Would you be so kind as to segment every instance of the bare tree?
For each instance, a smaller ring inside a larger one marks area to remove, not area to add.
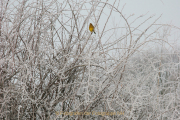
[[[132,15],[128,16],[122,13],[124,7],[120,7],[120,1],[116,0],[112,3],[99,1],[83,1],[85,0],[74,1],[66,0],[61,2],[56,0],[48,1],[38,1],[34,0],[30,1],[24,0],[15,1],[11,0],[5,1],[1,0],[0,31],[1,42],[0,47],[1,56],[0,61],[0,119],[29,119],[36,120],[40,119],[44,120],[55,119],[122,119],[155,119],[160,118],[160,109],[150,106],[156,104],[157,92],[163,92],[164,86],[159,86],[163,88],[157,89],[158,85],[154,86],[157,81],[157,77],[161,77],[159,71],[155,71],[156,66],[151,63],[160,59],[152,59],[149,55],[146,60],[142,55],[142,60],[133,57],[144,48],[149,43],[151,44],[156,43],[160,44],[164,43],[168,43],[166,39],[156,36],[164,25],[159,25],[155,24],[161,16],[157,17],[153,16],[147,17],[147,14],[136,17]],[[91,34],[88,30],[88,24],[93,21],[97,35]],[[116,20],[112,21],[115,13]],[[121,115],[117,115],[117,111],[121,112]],[[139,24],[137,24],[138,21],[143,21]],[[167,71],[163,68],[163,72]],[[145,93],[149,91],[147,96]],[[151,21],[151,24],[146,23]],[[178,78],[178,76],[173,77]]]

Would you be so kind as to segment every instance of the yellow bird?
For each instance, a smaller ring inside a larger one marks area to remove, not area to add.
[[[90,29],[91,33],[94,32],[96,34],[94,30],[94,25],[93,27],[92,23],[90,23],[89,27],[89,31]]]

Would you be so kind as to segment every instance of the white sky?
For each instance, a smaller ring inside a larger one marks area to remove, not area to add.
[[[164,23],[165,24],[170,24],[174,25],[178,27],[180,27],[180,0],[121,0],[121,4],[125,5],[124,4],[126,3],[125,7],[123,11],[124,11],[124,13],[130,14],[134,13],[135,15],[139,15],[144,14],[148,12],[150,12],[147,14],[151,15],[156,14],[154,15],[158,16],[162,14],[164,14],[163,15],[160,21]]]
[[[123,7],[123,9],[122,14],[126,17],[124,18],[128,18],[128,22],[130,23],[136,18],[141,15],[142,15],[146,14],[147,15],[139,19],[134,23],[131,26],[131,27],[135,27],[142,23],[144,21],[149,17],[153,15],[155,15],[152,19],[148,20],[140,29],[144,30],[151,24],[162,14],[162,17],[155,23],[158,24],[166,24],[178,27],[179,29],[174,28],[170,29],[170,32],[166,34],[168,34],[169,35],[167,39],[169,43],[170,43],[174,46],[178,45],[180,42],[180,0],[120,0],[119,6],[118,9],[119,10],[121,11]],[[115,27],[123,27],[123,24],[126,24],[124,20],[119,17],[120,16],[119,13],[115,14],[111,16],[113,22],[109,22],[109,26],[107,24],[107,27],[112,26]],[[121,31],[124,29],[120,29],[118,30],[120,31],[111,33],[111,34],[108,32],[104,35],[111,36],[110,40],[111,39],[113,38],[112,35],[117,36],[121,36]],[[98,23],[101,29],[102,27],[103,29],[104,24],[106,21],[107,20],[102,17]],[[151,27],[152,31],[148,30],[149,31],[151,32],[157,28],[159,26],[153,26]],[[114,3],[114,0],[109,0],[108,2],[112,4]],[[104,13],[108,14],[110,11],[110,9],[106,9],[108,10]],[[130,18],[127,17],[131,15],[133,15],[131,14],[135,14]],[[118,2],[117,1],[115,7],[117,7]],[[159,33],[163,35],[163,31],[162,31]],[[94,22],[92,19],[92,23]],[[150,46],[152,46],[151,43]]]

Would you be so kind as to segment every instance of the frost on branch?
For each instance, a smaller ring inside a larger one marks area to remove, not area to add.
[[[163,25],[156,24],[161,17],[144,15],[136,16],[132,15],[128,16],[121,12],[122,7],[118,7],[119,3],[115,0],[113,4],[107,2],[95,1],[66,1],[62,2],[56,1],[37,1],[33,0],[29,1],[13,1],[10,0],[2,2],[2,6],[0,20],[0,40],[1,38],[0,50],[0,119],[45,119],[120,119],[124,120],[129,119],[178,119],[179,109],[180,88],[179,81],[179,53],[178,49],[174,49],[167,51],[162,47],[163,52],[152,51],[150,48],[145,48],[149,45],[157,45],[158,47],[165,44],[171,46],[168,42],[169,27],[163,28]],[[88,30],[88,23],[93,20],[97,35],[91,34]],[[88,116],[80,113],[91,112]],[[159,36],[162,29],[165,34]],[[113,16],[118,20],[112,22]],[[79,115],[69,115],[74,112]],[[116,115],[117,112],[124,113],[120,115]],[[145,18],[142,22],[138,20]]]

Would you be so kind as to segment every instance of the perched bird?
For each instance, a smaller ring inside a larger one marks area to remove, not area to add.
[[[94,32],[96,34],[94,30],[94,27],[90,22],[89,29],[91,32],[91,33]]]

